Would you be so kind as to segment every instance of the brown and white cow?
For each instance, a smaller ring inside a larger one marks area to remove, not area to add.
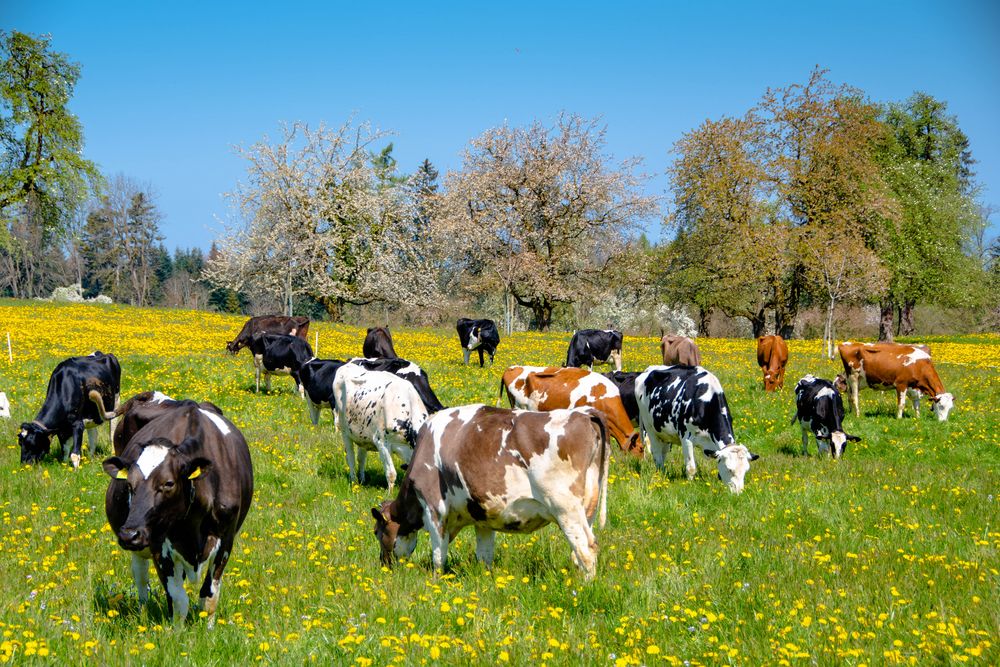
[[[132,552],[132,571],[141,604],[148,599],[148,559],[152,560],[159,578],[167,592],[167,609],[175,624],[183,624],[190,604],[183,581],[200,582],[200,597],[210,627],[214,624],[222,575],[232,551],[234,540],[249,510],[253,493],[253,470],[248,445],[239,430],[223,416],[207,410],[192,401],[182,401],[145,425],[129,441],[122,454],[104,460],[104,469],[111,479],[106,495],[105,508],[110,527],[122,549]]]
[[[954,403],[953,395],[946,391],[934,367],[927,347],[892,343],[860,343],[844,342],[838,347],[846,374],[850,400],[857,416],[861,416],[858,397],[861,379],[865,379],[868,387],[878,390],[895,389],[897,401],[897,419],[902,417],[908,392],[916,414],[918,418],[920,396],[926,394],[932,402],[932,409],[939,421],[946,421]]]
[[[473,525],[477,531],[477,558],[489,566],[493,560],[495,532],[532,532],[551,522],[557,524],[571,545],[574,562],[589,580],[596,574],[597,546],[593,531],[595,519],[601,527],[605,526],[609,447],[603,414],[591,408],[535,412],[472,405],[446,409],[431,416],[420,431],[415,453],[395,499],[372,509],[383,564],[392,565],[393,556],[406,557],[413,553],[420,528],[429,530],[434,568],[443,571],[450,541],[466,526]]]
[[[248,320],[234,340],[226,343],[227,351],[231,354],[236,354],[244,347],[249,346],[254,335],[260,333],[269,333],[296,336],[304,340],[308,340],[309,318],[298,316],[293,317],[277,315],[255,316]]]
[[[661,353],[664,365],[674,365],[679,364],[691,366],[701,366],[700,352],[696,343],[689,337],[670,334],[662,336],[660,345]]]
[[[640,435],[634,428],[622,402],[617,386],[609,379],[598,373],[578,368],[511,366],[503,373],[497,405],[499,405],[506,388],[511,407],[529,410],[549,411],[555,409],[591,406],[604,413],[609,431],[621,449],[638,458],[643,458],[644,449]]]
[[[782,388],[788,356],[788,348],[783,338],[779,335],[770,335],[757,338],[757,360],[763,374],[764,391],[774,391]]]

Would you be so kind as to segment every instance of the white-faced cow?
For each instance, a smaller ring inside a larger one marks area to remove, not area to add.
[[[457,322],[457,330],[464,356],[464,364],[468,365],[471,352],[477,349],[481,368],[484,366],[484,351],[488,354],[491,366],[493,365],[495,353],[500,341],[500,337],[495,322],[489,319],[478,319],[460,318]]]
[[[848,441],[860,441],[860,437],[846,433],[843,428],[844,409],[841,395],[833,382],[810,375],[801,378],[795,387],[796,403],[796,415],[793,419],[792,424],[798,421],[802,430],[803,454],[807,454],[810,431],[816,436],[818,453],[822,454],[826,450],[830,450],[833,458],[838,459],[842,456]]]
[[[9,400],[5,392],[0,392],[0,418],[8,419],[11,417]]]
[[[235,339],[227,343],[226,347],[228,352],[235,355],[244,347],[249,346],[255,334],[264,333],[281,334],[295,336],[307,341],[310,319],[306,317],[297,316],[293,317],[276,315],[251,317],[245,324]]]
[[[141,428],[130,440],[122,455],[104,460],[104,469],[111,479],[106,495],[106,515],[121,548],[132,552],[132,571],[141,604],[148,600],[149,562],[150,558],[167,593],[168,611],[176,625],[184,623],[189,605],[184,579],[200,585],[200,598],[210,626],[214,624],[222,575],[232,551],[234,540],[249,510],[253,493],[253,470],[248,445],[239,430],[224,417],[183,400]]]
[[[788,356],[787,344],[780,335],[769,335],[757,338],[757,360],[763,374],[763,382],[765,391],[770,392],[783,388],[783,383]]]
[[[557,409],[591,406],[601,411],[606,417],[608,430],[621,449],[638,458],[643,458],[644,450],[638,431],[634,430],[623,405],[617,388],[612,381],[600,374],[578,368],[511,366],[502,375],[498,406],[506,389],[512,407],[529,410],[549,411]]]
[[[661,337],[660,349],[664,365],[672,365],[679,364],[684,365],[697,366],[701,364],[700,352],[696,343],[690,337],[668,334]]]
[[[428,412],[432,414],[444,408],[442,404],[430,386],[428,375],[416,364],[405,359],[397,358],[357,358],[351,359],[351,363],[359,365],[368,370],[389,372],[396,375],[412,384],[416,390]]]
[[[432,416],[420,431],[416,451],[395,499],[372,509],[383,564],[391,565],[394,557],[408,557],[415,549],[419,529],[426,529],[430,536],[434,568],[443,571],[450,542],[466,525],[476,527],[478,559],[489,566],[493,560],[495,531],[528,533],[555,522],[571,545],[574,562],[589,580],[596,574],[597,545],[592,528],[596,520],[602,528],[606,517],[609,446],[602,413],[589,407],[543,413],[471,405],[443,410]]]
[[[566,367],[593,367],[595,363],[607,364],[613,363],[616,370],[621,370],[622,364],[622,348],[623,336],[621,332],[612,330],[602,330],[584,329],[575,332],[570,342],[567,354]]]
[[[650,446],[655,464],[662,470],[666,453],[674,442],[681,442],[688,479],[692,479],[697,471],[694,450],[695,446],[701,447],[705,455],[717,460],[719,479],[734,493],[742,492],[750,463],[759,457],[737,442],[733,432],[732,419],[723,390],[717,378],[703,367],[679,366],[650,366],[636,379],[636,396],[639,407],[641,427],[650,438]]]
[[[335,403],[333,387],[336,373],[346,362],[339,360],[326,360],[314,358],[303,364],[299,370],[299,379],[305,391],[310,419],[313,424],[317,425],[319,421],[320,411],[323,407],[328,407],[333,411],[335,418],[335,424],[337,424],[337,409]]]
[[[946,421],[954,403],[953,395],[946,391],[932,363],[928,348],[921,346],[887,343],[867,343],[861,344],[845,342],[839,348],[849,387],[851,401],[854,407],[856,416],[861,416],[858,397],[860,382],[865,379],[868,387],[878,390],[895,389],[897,401],[897,419],[903,416],[907,393],[910,394],[916,416],[919,417],[920,397],[927,394],[932,404],[932,409],[939,421]]]
[[[366,337],[363,343],[363,356],[366,358],[397,358],[398,356],[394,349],[392,337],[388,327],[375,327],[367,329]]]
[[[299,394],[304,398],[304,389],[298,375],[299,370],[305,363],[314,358],[311,348],[307,342],[300,338],[290,335],[258,333],[253,336],[249,346],[253,356],[256,385],[256,392],[260,392],[260,378],[264,374],[266,392],[271,393],[271,375],[290,375],[295,382]]]
[[[115,416],[120,418],[113,432],[112,441],[115,455],[122,455],[131,437],[148,423],[166,412],[182,405],[186,405],[190,401],[178,401],[158,391],[147,391],[137,394],[121,404],[115,411]],[[210,402],[202,402],[198,404],[202,409],[219,415],[223,414],[220,408]]]
[[[21,463],[30,463],[40,460],[50,451],[50,435],[57,436],[63,448],[63,460],[68,455],[75,470],[80,466],[83,432],[87,430],[91,457],[95,452],[97,435],[94,428],[106,420],[112,420],[119,399],[121,372],[119,362],[114,355],[95,352],[89,356],[69,358],[58,364],[51,374],[44,402],[34,421],[22,423],[18,439],[21,450]]]
[[[388,489],[391,494],[396,478],[396,472],[391,453],[395,453],[406,463],[410,461],[417,431],[427,418],[427,410],[413,385],[392,373],[368,370],[350,362],[338,369],[334,382],[334,393],[351,482],[364,482],[367,451],[377,452],[384,468]],[[357,446],[357,474],[355,463],[355,450]]]

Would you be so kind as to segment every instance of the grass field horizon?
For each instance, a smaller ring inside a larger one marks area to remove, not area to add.
[[[0,567],[6,574],[0,604],[0,662],[124,664],[387,664],[860,664],[998,663],[1000,556],[1000,334],[925,337],[945,386],[957,399],[948,422],[937,423],[925,401],[918,420],[908,402],[905,418],[896,421],[893,395],[861,390],[861,417],[847,416],[846,430],[862,437],[839,462],[802,452],[791,387],[807,372],[831,379],[841,364],[820,357],[820,341],[792,340],[785,389],[765,396],[750,339],[699,339],[704,366],[718,375],[733,413],[737,438],[763,457],[752,465],[743,495],[731,496],[700,454],[698,478],[684,480],[679,447],[670,452],[665,470],[615,454],[611,463],[608,526],[596,532],[600,550],[595,581],[584,582],[558,529],[551,526],[530,535],[498,535],[492,571],[475,562],[473,531],[465,531],[453,542],[445,575],[432,572],[427,535],[421,535],[414,557],[390,570],[380,567],[369,509],[385,498],[385,482],[377,456],[368,458],[366,485],[350,485],[343,447],[328,410],[314,427],[289,378],[275,377],[271,395],[255,394],[249,353],[229,357],[224,350],[247,318],[206,312],[0,300],[0,336],[12,335],[14,363],[0,358],[0,387],[12,402],[12,419],[0,421]],[[209,630],[194,608],[184,630],[170,627],[163,590],[154,577],[149,605],[138,605],[126,554],[118,547],[106,523],[103,502],[108,480],[99,463],[111,451],[106,428],[101,431],[98,454],[75,473],[54,455],[33,466],[20,466],[16,430],[40,408],[51,369],[62,359],[96,350],[117,354],[122,364],[122,399],[153,388],[175,397],[213,401],[242,430],[252,450],[256,484],[254,501],[224,576],[216,628]],[[570,334],[529,332],[503,336],[494,367],[464,366],[454,329],[392,329],[396,350],[425,369],[444,404],[495,403],[500,373],[511,364],[561,364]],[[309,334],[319,333],[318,357],[341,358],[360,355],[364,328],[313,322]],[[625,337],[625,370],[658,363],[657,339]]]

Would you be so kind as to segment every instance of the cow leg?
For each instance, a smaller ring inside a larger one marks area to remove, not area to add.
[[[481,346],[478,350],[480,366],[482,369],[484,366],[484,355],[482,347]]]
[[[184,572],[183,567],[179,567],[177,563],[173,563],[172,572],[167,576],[165,585],[172,608],[172,620],[175,626],[182,626],[186,620],[189,608],[189,598],[184,586]]]
[[[487,527],[476,526],[477,541],[476,552],[477,559],[488,567],[492,566],[494,556],[495,544],[495,531]]]
[[[622,354],[620,350],[611,350],[611,356],[613,361],[615,365],[616,371],[621,371],[622,367]]]
[[[683,457],[685,462],[686,474],[689,480],[693,480],[697,472],[697,465],[694,453],[693,443],[688,439],[686,438],[681,440]]]
[[[267,394],[271,394],[271,387],[272,373],[265,371],[265,390]]]
[[[860,378],[858,374],[848,373],[848,381],[850,393],[850,399],[855,411],[856,417],[860,417],[859,400],[859,390]]]
[[[78,470],[80,465],[82,444],[84,427],[83,422],[79,421],[74,424],[72,439],[72,448],[70,454],[70,458],[74,470]]]
[[[903,415],[905,406],[906,398],[906,392],[904,389],[902,392],[897,389],[897,414],[896,418],[901,419]]]
[[[384,431],[374,437],[376,449],[383,466],[388,488],[388,492],[391,497],[396,478],[396,472],[390,451],[386,442]]]
[[[313,425],[318,425],[319,418],[320,414],[320,406],[310,400],[307,403],[310,419]]]
[[[919,391],[912,389],[908,389],[907,391],[909,394],[915,413],[916,418],[920,418],[920,397],[921,395]]]
[[[261,372],[259,366],[255,366],[255,376],[256,386],[255,393],[259,394],[260,390],[260,378]]]
[[[366,469],[368,450],[361,447],[357,447],[357,459],[356,466],[359,483],[363,484],[366,479]]]
[[[494,364],[495,351],[491,351],[489,354],[489,357],[491,368]]]
[[[556,521],[570,544],[574,561],[578,568],[583,571],[586,580],[592,580],[596,573],[597,544],[588,524],[582,503],[572,510],[562,512],[556,515]]]
[[[424,526],[429,535],[431,545],[433,566],[437,571],[442,572],[446,563],[449,544],[449,535],[445,530],[439,517],[433,511],[430,507],[424,507]]]
[[[665,457],[669,447],[660,439],[658,435],[654,433],[650,438],[650,450],[654,463],[658,469],[662,471],[665,463]]]
[[[800,422],[802,433],[802,455],[808,455],[808,451],[809,435],[810,432],[808,428],[804,423]]]
[[[220,541],[217,537],[212,536],[207,539],[205,550],[210,554],[207,564],[207,573],[200,590],[200,599],[201,605],[207,616],[207,625],[210,629],[215,626],[215,615],[219,599],[222,574],[227,563],[231,545],[227,545],[220,549],[219,545]]]
[[[355,455],[355,447],[353,441],[347,433],[345,428],[343,435],[345,452],[345,457],[347,461],[349,469],[349,477],[352,484],[357,483],[358,480],[356,472]],[[364,469],[362,465],[362,472]]]
[[[140,604],[144,604],[148,601],[149,593],[149,564],[147,560],[132,552],[131,561],[131,570],[134,582],[137,590],[138,600]]]
[[[464,360],[464,365],[468,366],[471,353],[471,351],[467,348],[463,348]]]
[[[86,429],[88,441],[88,454],[90,458],[94,458],[95,455],[98,437],[97,427]]]

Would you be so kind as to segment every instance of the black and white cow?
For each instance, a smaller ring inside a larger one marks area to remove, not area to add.
[[[354,358],[350,362],[359,365],[368,370],[381,371],[392,373],[409,382],[413,385],[424,404],[428,412],[432,414],[444,408],[429,383],[429,376],[417,364],[398,357],[391,359],[372,359]]]
[[[392,453],[396,453],[406,464],[410,461],[418,430],[427,418],[428,413],[418,393],[411,383],[391,373],[367,370],[354,363],[343,364],[336,374],[333,387],[339,423],[352,482],[364,482],[367,451],[376,451],[384,467],[388,490],[392,491],[396,478],[396,470],[392,460]],[[357,446],[357,474],[355,466],[355,450]]]
[[[602,412],[590,407],[539,412],[470,405],[445,410],[429,418],[419,435],[417,447],[396,498],[372,510],[383,565],[392,565],[394,557],[411,555],[421,528],[430,534],[433,566],[440,571],[444,568],[450,543],[465,526],[476,527],[476,557],[489,566],[493,560],[495,532],[528,533],[555,522],[571,545],[574,561],[588,580],[596,576],[597,544],[593,530],[595,522],[603,528],[606,516],[608,470],[610,455],[608,435]]]
[[[803,454],[807,454],[810,431],[816,436],[818,453],[822,454],[825,449],[830,449],[833,459],[838,459],[844,453],[847,441],[860,441],[860,437],[848,434],[843,430],[844,408],[841,395],[833,382],[809,374],[799,380],[795,388],[797,414],[793,419],[792,424],[798,421],[802,430]]]
[[[612,330],[602,330],[584,329],[575,332],[569,345],[565,367],[593,367],[595,363],[607,364],[614,363],[616,370],[620,371],[622,366],[622,346],[623,336],[621,332]]]
[[[759,459],[743,445],[737,444],[732,425],[732,419],[723,390],[716,376],[700,366],[672,366],[651,366],[637,377],[635,387],[641,427],[650,439],[650,447],[655,464],[662,470],[666,453],[674,442],[681,442],[688,479],[693,478],[697,471],[694,450],[695,445],[701,447],[705,455],[717,459],[719,478],[734,493],[741,493],[750,462]]]
[[[386,358],[390,359],[398,357],[393,345],[392,337],[388,327],[374,327],[367,329],[366,337],[363,343],[363,356],[366,358]]]
[[[199,594],[210,628],[214,623],[223,572],[230,556],[236,536],[249,510],[253,493],[253,469],[249,449],[241,432],[226,418],[191,401],[180,401],[134,433],[122,454],[104,460],[104,471],[112,478],[106,493],[105,508],[109,524],[121,547],[132,553],[132,571],[141,604],[149,598],[149,558],[167,592],[168,611],[176,625],[184,623],[189,605],[184,579],[197,583],[205,571]]]
[[[256,390],[259,394],[261,373],[264,373],[266,390],[269,394],[271,387],[271,374],[290,375],[295,382],[300,395],[304,397],[304,391],[298,373],[303,364],[313,358],[312,350],[307,342],[295,336],[279,334],[258,333],[252,337],[249,347],[252,353],[255,372]]]
[[[495,353],[500,341],[500,337],[495,322],[489,319],[478,319],[460,318],[457,322],[457,330],[464,356],[464,364],[468,365],[471,352],[478,349],[480,367],[484,367],[484,351],[488,354],[491,366],[493,365]]]
[[[614,371],[602,374],[614,383],[618,389],[624,407],[629,419],[634,425],[638,425],[639,414],[639,410],[635,392],[635,382],[640,373],[636,372]]]
[[[303,364],[299,371],[299,379],[305,391],[310,418],[314,425],[318,424],[321,409],[327,406],[335,413],[335,424],[337,411],[334,399],[333,385],[336,373],[346,362],[341,360],[327,360],[314,358]]]
[[[33,421],[22,423],[18,439],[21,450],[21,463],[30,463],[40,460],[50,451],[50,435],[57,436],[63,448],[63,459],[68,453],[74,469],[79,468],[83,433],[87,430],[91,457],[95,452],[97,435],[93,428],[107,420],[112,420],[120,396],[121,370],[117,357],[97,351],[88,356],[71,358],[60,362],[52,372],[42,407]]]

